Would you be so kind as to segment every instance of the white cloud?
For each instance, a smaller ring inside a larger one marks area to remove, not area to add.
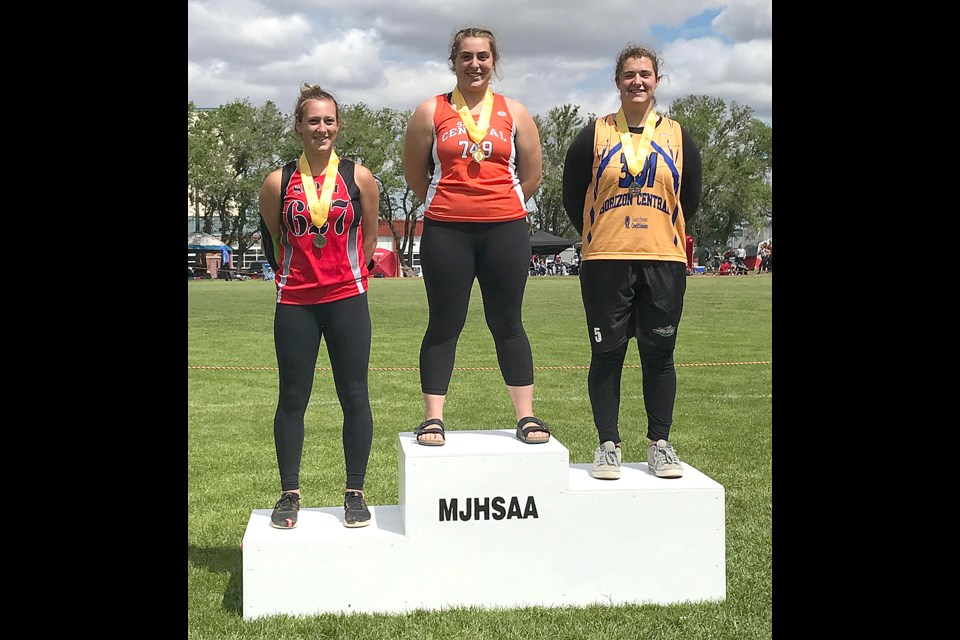
[[[657,89],[658,103],[666,107],[673,100],[690,94],[702,94],[720,97],[727,101],[749,106],[754,110],[754,115],[770,121],[772,112],[771,40],[753,41],[728,46],[718,39],[676,40],[665,47],[662,54],[665,60],[661,71],[666,77]]]
[[[245,0],[228,0],[215,2],[188,2],[188,49],[191,62],[226,58],[247,64],[256,64],[296,52],[311,32],[311,24],[302,14],[280,15],[270,13],[258,3]]]
[[[772,0],[680,0],[644,3],[633,0],[608,0],[601,6],[576,0],[530,0],[521,4],[514,0],[488,0],[481,6],[462,0],[413,0],[392,3],[381,0],[191,0],[188,4],[188,98],[204,108],[246,98],[257,105],[271,99],[283,112],[291,111],[301,81],[320,82],[344,104],[363,102],[372,108],[410,109],[435,94],[452,89],[455,79],[447,64],[450,41],[458,27],[485,26],[496,34],[501,53],[501,78],[493,88],[524,103],[532,113],[545,115],[550,108],[567,104],[580,105],[582,115],[615,111],[618,93],[612,79],[615,56],[628,41],[649,44],[661,54],[667,78],[658,91],[659,104],[666,107],[672,99],[693,93],[712,95],[752,107],[756,116],[771,122]],[[707,10],[719,14],[693,35],[659,43],[651,30],[656,24],[675,29]],[[700,37],[712,26],[713,36]]]
[[[772,0],[736,0],[728,3],[725,9],[712,21],[712,26],[716,32],[735,41],[761,39],[770,39],[772,35]]]

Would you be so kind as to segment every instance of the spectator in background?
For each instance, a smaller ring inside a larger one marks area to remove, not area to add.
[[[723,258],[723,261],[715,275],[723,276],[735,274],[734,266],[732,262],[733,258],[728,256],[728,257]]]
[[[701,245],[695,250],[695,259],[698,265],[702,267],[704,272],[713,272],[712,258],[711,253],[708,247]]]
[[[747,272],[748,270],[745,263],[746,251],[742,243],[741,243],[735,251],[734,253],[735,259],[735,267],[738,271]]]
[[[724,252],[722,251],[719,243],[714,247],[714,252],[712,258],[712,269],[715,274],[718,273],[725,258]]]
[[[759,260],[760,260],[757,274],[769,272],[769,260],[770,254],[769,247],[767,242],[762,242],[758,254]]]
[[[580,265],[580,256],[579,252],[575,252],[570,265],[570,275],[579,275]]]

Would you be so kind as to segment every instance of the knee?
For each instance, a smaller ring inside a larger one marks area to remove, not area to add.
[[[673,356],[674,350],[671,348],[659,347],[650,345],[640,346],[640,353],[641,363],[643,367],[661,370],[670,368],[674,366]]]
[[[342,411],[345,416],[358,416],[369,415],[371,411],[368,392],[365,385],[361,385],[356,389],[345,392],[340,396],[340,402]]]
[[[278,407],[279,410],[286,413],[305,413],[309,401],[310,395],[309,389],[305,390],[297,389],[285,389],[279,394]]]
[[[627,343],[625,342],[615,347],[605,351],[593,351],[591,355],[591,369],[599,371],[604,370],[609,370],[622,367],[625,359],[627,348]]]
[[[525,333],[520,315],[504,315],[501,310],[496,310],[492,313],[485,316],[487,327],[496,340],[508,340],[523,336]]]

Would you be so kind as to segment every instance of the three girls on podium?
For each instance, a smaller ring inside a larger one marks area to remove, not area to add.
[[[680,477],[683,469],[669,439],[676,388],[673,352],[683,306],[686,258],[683,242],[686,223],[699,209],[701,172],[699,149],[680,124],[653,110],[660,62],[654,51],[630,44],[617,57],[614,81],[620,93],[621,109],[585,126],[570,146],[563,173],[563,204],[568,217],[584,238],[580,282],[592,353],[587,384],[598,440],[591,475],[601,479],[619,479],[622,456],[618,429],[621,374],[629,339],[637,338],[642,369],[644,402],[648,421],[648,466],[658,477]],[[499,365],[517,418],[516,438],[529,445],[549,442],[551,429],[533,414],[533,354],[520,316],[530,257],[526,204],[542,182],[541,147],[537,126],[524,104],[489,89],[500,55],[495,36],[487,29],[471,26],[455,33],[448,60],[457,82],[452,91],[426,99],[414,110],[407,127],[403,156],[404,179],[425,207],[420,251],[429,315],[418,358],[425,419],[413,430],[420,445],[444,446],[446,439],[443,410],[474,280],[479,281],[486,322],[493,338]],[[343,414],[342,432],[346,474],[343,523],[348,527],[368,526],[371,516],[362,490],[374,431],[368,391],[371,326],[366,294],[371,258],[376,245],[379,192],[371,171],[334,152],[340,121],[337,100],[318,85],[303,84],[295,111],[295,128],[303,144],[303,154],[284,171],[278,168],[265,179],[260,194],[260,212],[277,255],[274,332],[280,384],[273,429],[282,490],[271,517],[272,527],[295,528],[300,507],[299,473],[305,432],[304,423],[321,339],[325,337],[336,390]],[[626,193],[619,215],[597,215],[603,201]],[[667,204],[669,216],[651,209],[644,192]],[[623,221],[645,217],[652,222],[641,232]]]

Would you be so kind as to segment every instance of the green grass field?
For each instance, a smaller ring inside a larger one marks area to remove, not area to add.
[[[404,615],[326,615],[307,617],[275,616],[245,622],[242,617],[242,568],[240,544],[252,509],[271,509],[280,492],[271,427],[278,389],[272,330],[275,285],[268,281],[188,281],[188,626],[191,639],[530,639],[632,640],[638,638],[690,640],[727,638],[741,640],[772,637],[772,444],[772,275],[737,277],[690,276],[676,350],[678,389],[671,440],[681,458],[725,487],[727,600],[717,603],[482,610],[473,608],[414,612]],[[370,390],[375,429],[365,488],[370,505],[398,505],[397,433],[412,430],[423,417],[418,368],[419,345],[426,325],[426,298],[421,278],[371,279],[369,297],[373,327]],[[523,320],[533,348],[535,371],[534,411],[570,451],[570,463],[589,463],[597,443],[586,387],[590,351],[576,277],[533,277],[527,283]],[[475,285],[467,323],[460,340],[444,417],[448,431],[515,428],[513,410],[497,366],[493,343],[483,318],[479,288]],[[321,347],[312,397],[307,412],[301,487],[305,508],[341,505],[345,473],[340,438],[341,418],[325,348]],[[646,462],[646,444],[639,361],[634,340],[623,376],[620,428],[625,462]],[[616,570],[616,554],[569,559]]]

